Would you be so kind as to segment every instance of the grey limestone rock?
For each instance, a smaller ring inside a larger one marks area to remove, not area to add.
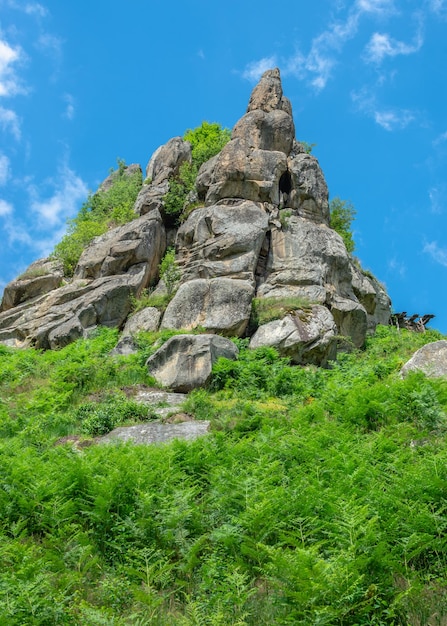
[[[126,427],[118,427],[103,437],[97,438],[96,443],[101,444],[108,444],[124,442],[131,442],[137,444],[158,444],[163,443],[177,439],[191,441],[205,435],[209,432],[210,425],[210,421],[195,421],[191,420],[176,424],[167,424],[159,422],[155,422],[135,425]]]
[[[327,365],[328,361],[335,359],[337,351],[337,327],[331,314],[325,306],[315,305],[309,310],[299,310],[292,314],[287,315],[282,319],[272,321],[259,327],[251,339],[250,348],[254,349],[261,346],[268,346],[275,347],[281,355],[291,358],[292,362],[298,364],[313,364],[323,366]]]
[[[146,178],[150,180],[153,184],[159,184],[174,176],[178,175],[180,167],[182,163],[191,161],[191,145],[180,137],[174,137],[165,144],[159,147],[154,153],[150,159],[146,168]]]
[[[155,211],[109,231],[93,240],[82,253],[74,273],[75,279],[96,278],[134,272],[132,268],[137,267],[139,271],[144,265],[145,277],[142,282],[147,283],[156,277],[159,263],[166,248],[166,238],[164,226],[159,213]]]
[[[421,371],[427,376],[433,378],[447,377],[447,340],[441,340],[435,342],[429,343],[419,349],[405,365],[401,368],[401,374],[404,378],[410,371]]]
[[[150,374],[162,385],[175,391],[188,392],[195,388],[206,385],[210,378],[213,363],[220,357],[231,359],[237,358],[238,351],[236,346],[229,339],[211,334],[203,335],[175,335],[164,344],[147,360],[147,366]]]
[[[21,276],[11,282],[5,287],[2,301],[0,307],[0,311],[6,311],[15,307],[20,304],[29,300],[47,293],[59,287],[64,276],[63,268],[61,262],[55,259],[49,258],[44,258],[33,262]]]
[[[196,209],[179,229],[177,236],[178,261],[183,270],[183,281],[199,278],[209,279],[222,276],[253,281],[261,246],[268,228],[268,212],[253,202],[241,200],[232,204],[215,205],[208,207]]]
[[[110,191],[110,189],[116,181],[120,174],[120,169],[115,170],[111,172],[111,173],[100,185],[98,189],[97,193]],[[142,174],[141,166],[138,164],[131,164],[129,165],[125,165],[122,171],[124,176],[130,177],[137,173]]]
[[[133,335],[140,331],[149,332],[154,332],[158,330],[161,318],[161,313],[156,307],[147,307],[130,316],[129,317],[124,327],[122,335],[125,336]]]
[[[285,205],[298,210],[299,215],[314,222],[329,225],[329,213],[328,190],[326,182],[317,159],[311,155],[304,153],[299,153],[288,159],[288,169],[291,175],[291,191]]]
[[[251,303],[254,293],[254,285],[246,280],[236,280],[228,278],[215,278],[210,280],[206,279],[198,279],[190,280],[181,285],[168,306],[162,321],[161,328],[192,330],[197,327],[202,327],[210,332],[220,333],[229,336],[242,336],[247,326],[251,312]]]

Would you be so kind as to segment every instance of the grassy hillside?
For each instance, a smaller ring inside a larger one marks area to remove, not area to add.
[[[178,441],[158,446],[112,446],[59,444],[61,436],[104,432],[117,424],[153,418],[131,400],[132,388],[154,384],[143,366],[156,340],[166,340],[169,335],[139,335],[139,354],[126,357],[108,357],[118,334],[109,328],[54,353],[0,348],[0,623],[7,625],[217,625],[431,625],[447,623],[447,451],[446,438],[447,382],[414,375],[402,382],[397,374],[401,366],[420,345],[441,338],[434,330],[420,335],[381,326],[364,351],[341,355],[332,370],[292,367],[271,349],[247,351],[244,340],[237,341],[241,349],[239,362],[220,361],[216,364],[211,389],[192,392],[183,408],[198,419],[211,419],[211,435],[191,443]]]

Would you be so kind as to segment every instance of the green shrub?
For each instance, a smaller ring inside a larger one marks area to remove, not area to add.
[[[202,164],[218,153],[231,138],[231,134],[229,130],[221,127],[218,123],[203,122],[201,126],[186,131],[184,139],[190,142],[192,149],[192,162],[181,165],[178,177],[172,178],[169,182],[169,191],[164,197],[164,209],[167,215],[171,217],[175,225],[181,222],[186,214],[191,211],[191,207],[198,204],[187,205],[188,194],[194,189],[195,181],[199,170]]]
[[[100,402],[88,402],[80,405],[75,412],[75,417],[81,424],[81,428],[83,433],[93,436],[98,436],[103,435],[109,432],[122,423],[145,421],[154,417],[154,415],[148,407],[125,397],[124,395],[115,393],[107,396]]]
[[[167,294],[169,298],[174,294],[181,277],[181,272],[175,257],[175,248],[168,248],[160,264],[159,270],[160,278],[163,280],[167,290]]]
[[[351,227],[352,222],[356,216],[356,211],[351,203],[336,197],[330,201],[330,224],[333,229],[340,234],[345,244],[346,248],[349,253],[353,252],[355,248]]]
[[[85,247],[97,236],[103,234],[110,228],[123,224],[137,217],[132,208],[142,184],[141,172],[137,171],[130,175],[126,175],[126,168],[123,161],[118,161],[118,168],[112,175],[114,179],[112,186],[106,191],[101,191],[90,195],[79,211],[77,216],[68,221],[67,233],[55,247],[53,256],[63,262],[65,276],[72,276],[78,261]]]

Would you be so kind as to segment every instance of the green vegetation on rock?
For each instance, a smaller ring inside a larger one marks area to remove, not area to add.
[[[114,624],[118,626],[153,624],[269,626],[273,624],[381,625],[424,626],[444,623],[447,616],[446,418],[447,381],[414,374],[402,381],[398,370],[419,346],[441,338],[437,332],[414,333],[382,326],[368,341],[365,350],[341,355],[330,370],[291,366],[270,347],[249,351],[244,340],[238,340],[240,360],[216,362],[211,387],[190,393],[183,409],[198,419],[211,419],[211,434],[193,442],[175,441],[161,445],[86,445],[83,435],[109,429],[111,424],[146,419],[132,400],[133,391],[155,382],[148,377],[144,361],[172,332],[138,335],[139,353],[121,358],[108,355],[117,340],[117,330],[106,329],[57,351],[17,350],[0,345],[0,623],[9,625]],[[77,448],[60,437],[81,436]]]
[[[95,237],[105,233],[109,229],[125,223],[137,217],[132,208],[142,184],[142,176],[139,170],[130,174],[126,172],[126,167],[124,161],[118,160],[118,169],[111,174],[113,182],[109,189],[90,194],[76,216],[68,221],[67,233],[55,247],[53,256],[63,262],[65,276],[72,276],[78,261],[84,249]]]
[[[351,228],[352,222],[355,219],[356,211],[353,206],[349,201],[342,200],[336,196],[330,203],[330,224],[333,229],[340,234],[345,244],[347,251],[352,254],[355,248],[355,244]]]
[[[214,156],[219,153],[226,143],[230,140],[231,136],[229,129],[223,128],[217,123],[211,123],[204,121],[200,126],[194,129],[190,129],[185,132],[184,139],[190,143],[192,148],[192,163],[185,162],[181,165],[178,177],[170,180],[168,193],[164,197],[165,212],[173,218],[177,223],[183,219],[183,211],[187,214],[190,207],[187,206],[188,195],[192,192],[197,175],[201,165]],[[196,202],[192,200],[192,205],[197,206]]]

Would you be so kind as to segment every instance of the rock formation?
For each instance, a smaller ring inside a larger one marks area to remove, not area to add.
[[[272,345],[295,362],[324,364],[335,357],[339,336],[343,335],[357,348],[364,343],[366,333],[378,323],[389,323],[390,301],[383,287],[358,267],[348,253],[342,239],[330,226],[328,189],[318,161],[296,140],[291,104],[283,95],[279,69],[266,71],[252,93],[246,114],[235,124],[231,139],[217,155],[201,166],[196,181],[195,198],[201,203],[175,232],[164,211],[164,197],[183,162],[191,162],[191,145],[178,136],[153,153],[146,170],[146,179],[134,205],[135,219],[96,238],[83,252],[71,280],[64,277],[60,264],[50,259],[38,261],[5,289],[0,316],[0,342],[12,345],[34,345],[45,348],[57,348],[84,335],[100,324],[126,327],[126,336],[144,328],[186,329],[203,328],[208,333],[239,337],[253,334],[250,346]],[[163,315],[153,312],[130,319],[131,299],[158,280],[158,266],[166,249],[168,228],[170,238],[175,237],[176,257],[182,275],[179,287]],[[252,303],[253,297],[274,304],[280,299],[303,302],[301,307],[293,306],[284,317],[253,328]],[[113,182],[113,174],[101,185],[100,190],[109,189]],[[129,166],[129,174],[140,166]]]

